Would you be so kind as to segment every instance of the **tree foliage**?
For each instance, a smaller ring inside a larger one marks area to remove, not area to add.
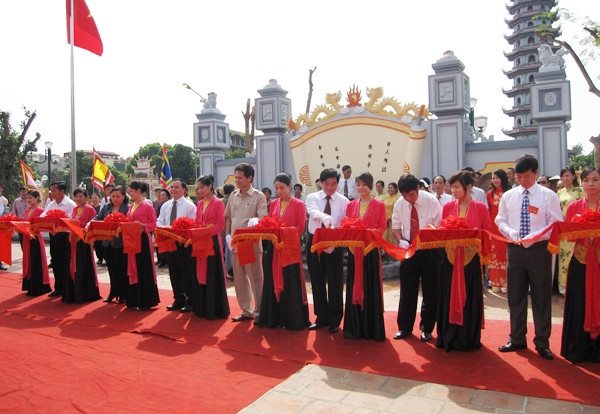
[[[35,137],[31,140],[26,139],[26,135],[36,115],[36,112],[31,112],[24,107],[24,118],[20,125],[20,131],[17,131],[11,126],[10,113],[0,110],[0,186],[4,188],[3,194],[12,201],[18,193],[18,187],[23,185],[22,175],[20,170],[19,159],[26,161],[29,154],[33,153],[37,150],[36,145],[41,137],[39,133],[35,133]]]
[[[173,146],[167,144],[167,154],[173,178],[179,178],[188,184],[195,183],[198,165],[198,157],[195,153],[193,148],[180,144],[176,144]],[[153,169],[153,173],[160,177],[162,165],[162,145],[158,143],[152,143],[140,148],[132,158],[126,169],[127,174],[133,175],[134,171],[132,167],[137,166],[137,159],[142,158],[148,158]]]
[[[554,38],[557,29],[544,25],[540,26],[536,31],[542,40],[559,45],[565,48],[573,59],[588,85],[590,92],[599,97],[600,97],[600,91],[594,82],[586,67],[586,63],[597,58],[600,48],[600,23],[592,20],[588,17],[580,17],[566,9],[561,8],[557,8],[549,12],[533,16],[532,19],[536,19],[542,17],[552,18],[557,16],[567,21],[575,23],[581,28],[581,33],[574,38],[582,48],[580,52],[576,51],[570,42],[563,39]],[[596,79],[600,79],[600,75],[596,75]]]
[[[240,158],[244,158],[246,153],[246,151],[242,149],[238,149],[228,153],[225,153],[225,159],[231,159]]]
[[[576,170],[585,169],[583,168],[594,166],[594,156],[593,151],[588,154],[582,154],[574,156],[569,160],[569,165],[573,167]]]

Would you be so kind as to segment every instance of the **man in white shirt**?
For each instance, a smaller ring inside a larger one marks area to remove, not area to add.
[[[351,179],[352,170],[349,165],[344,165],[342,168],[343,177],[339,180],[337,188],[337,192],[345,197],[350,201],[357,197],[356,187],[355,183],[355,179]]]
[[[48,295],[51,297],[62,296],[67,277],[70,277],[70,256],[69,232],[59,232],[50,236],[50,251],[53,271],[55,282],[55,289]],[[52,196],[52,200],[41,215],[44,218],[50,210],[62,210],[70,218],[76,203],[66,196],[65,193],[67,186],[64,181],[50,183],[50,192]]]
[[[349,202],[347,198],[338,193],[340,175],[334,168],[327,168],[320,173],[320,181],[323,190],[307,195],[306,207],[309,218],[308,222],[307,261],[313,293],[314,311],[317,319],[308,329],[313,330],[328,326],[330,333],[338,333],[340,323],[343,316],[343,262],[344,248],[331,248],[324,251],[320,254],[310,252],[313,236],[317,229],[323,227],[336,227],[340,225],[341,221],[346,215],[346,207]]]
[[[186,247],[180,243],[176,243],[176,250],[167,253],[169,273],[173,294],[174,300],[173,304],[167,306],[167,310],[172,311],[179,310],[182,312],[192,312],[192,301],[191,296],[193,283],[193,277],[196,277],[195,263],[192,257],[192,245]],[[171,226],[174,220],[181,217],[187,217],[195,220],[196,216],[196,206],[184,196],[188,186],[180,179],[174,179],[171,184],[169,190],[172,198],[161,206],[160,212],[157,222],[157,226]]]
[[[411,336],[416,316],[416,312],[420,283],[422,286],[422,299],[420,328],[422,332],[420,338],[423,343],[432,340],[431,333],[435,325],[437,316],[437,296],[442,258],[440,249],[426,249],[416,251],[414,256],[403,261],[400,267],[400,296],[397,320],[398,332],[394,335],[394,339],[404,339]],[[438,226],[442,216],[442,208],[435,195],[425,191],[419,191],[420,182],[414,175],[406,174],[398,180],[398,188],[402,196],[395,202],[392,219],[392,231],[400,247],[408,248],[414,241],[417,231],[430,225]]]
[[[442,175],[437,175],[434,179],[432,186],[434,190],[434,194],[442,207],[448,202],[452,201],[453,197],[449,194],[445,193],[446,182],[446,178]]]
[[[533,243],[509,244],[507,248],[507,296],[510,314],[510,322],[511,330],[508,343],[499,347],[499,352],[510,352],[526,348],[528,293],[530,289],[535,330],[534,344],[539,355],[546,359],[552,359],[553,355],[549,347],[549,339],[551,332],[551,305],[552,287],[551,254],[547,249],[549,232]],[[516,178],[520,185],[504,193],[500,202],[498,215],[495,220],[499,230],[505,237],[515,241],[532,238],[541,233],[555,222],[562,221],[562,213],[558,196],[552,191],[536,183],[538,172],[538,161],[534,156],[526,154],[517,159],[515,165]]]

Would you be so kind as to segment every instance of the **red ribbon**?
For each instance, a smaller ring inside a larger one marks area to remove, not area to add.
[[[466,291],[464,269],[464,246],[457,246],[455,249],[455,257],[451,283],[449,314],[449,322],[456,325],[462,326],[464,318],[463,311],[466,301]]]
[[[141,253],[141,240],[140,236],[142,232],[142,224],[139,222],[130,222],[128,223],[121,223],[121,227],[124,247],[123,251],[128,255],[128,260],[127,271],[129,276],[129,280],[131,285],[138,283],[138,275],[136,259],[136,254]]]
[[[596,252],[596,246],[589,244],[586,256],[586,290],[585,294],[586,304],[584,324],[584,331],[589,332],[592,340],[596,340],[600,333],[600,266]],[[598,244],[597,241],[593,244]]]

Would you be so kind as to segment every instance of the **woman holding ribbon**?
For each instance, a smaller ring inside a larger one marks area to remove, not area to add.
[[[111,240],[105,240],[99,241],[102,245],[102,249],[107,265],[110,281],[110,291],[109,296],[103,301],[109,303],[114,299],[120,304],[126,303],[129,291],[129,282],[127,274],[127,256],[123,251],[123,240],[120,234]],[[104,220],[112,214],[120,213],[126,216],[129,205],[129,199],[123,187],[118,186],[111,189],[109,196],[109,202],[103,205],[94,220]]]
[[[153,254],[152,233],[156,226],[156,214],[153,206],[145,201],[145,195],[148,190],[148,184],[140,181],[132,181],[129,185],[129,195],[132,202],[127,213],[130,223],[122,223],[122,232],[125,251],[131,251],[128,255],[129,294],[127,300],[127,307],[142,310],[148,310],[158,305],[160,301],[156,279],[156,271]],[[130,240],[135,246],[127,246]],[[140,223],[137,226],[131,223]]]
[[[455,349],[466,351],[481,348],[481,331],[483,315],[483,281],[481,265],[476,246],[470,246],[460,247],[448,246],[442,264],[440,294],[437,323],[437,347],[448,351]],[[448,180],[455,200],[444,204],[442,215],[442,225],[450,221],[448,218],[453,216],[463,218],[471,229],[492,230],[488,208],[483,203],[473,200],[470,194],[474,183],[474,176],[468,171],[461,171],[456,173]],[[464,289],[464,306],[452,309],[450,305],[453,302],[451,298],[460,288]],[[462,275],[455,271],[455,264],[464,264]],[[464,256],[459,255],[464,250]],[[463,285],[458,285],[462,280]]]
[[[94,301],[102,298],[99,293],[98,282],[93,251],[93,246],[87,243],[71,232],[69,239],[71,247],[71,260],[69,277],[67,277],[63,294],[62,301],[66,303],[76,303],[80,304],[87,301]],[[73,196],[76,206],[73,208],[71,218],[78,219],[81,228],[85,228],[90,221],[96,216],[96,212],[93,206],[88,203],[88,193],[86,189],[82,188],[76,188],[73,192]]]
[[[573,363],[588,361],[600,362],[600,272],[598,260],[598,252],[600,248],[600,237],[577,239],[569,266],[564,306],[564,316],[561,349],[561,355]],[[600,214],[600,173],[596,167],[588,167],[582,172],[581,177],[585,197],[571,203],[568,207],[566,213],[566,222],[590,222],[599,223]]]
[[[225,225],[225,205],[219,198],[215,197],[214,188],[214,179],[212,175],[203,175],[198,178],[196,184],[198,200],[196,212],[196,222],[210,231],[214,255],[196,258],[196,277],[192,282],[192,307],[196,316],[203,317],[210,320],[217,318],[227,318],[230,312],[226,288],[223,248],[220,235]]]
[[[282,327],[292,330],[302,330],[310,326],[303,262],[299,248],[297,252],[299,262],[284,266],[280,263],[281,255],[281,250],[275,248],[271,241],[267,241],[267,246],[263,254],[263,267],[264,277],[262,297],[258,326],[271,328]],[[279,223],[283,226],[294,229],[293,237],[298,240],[305,229],[306,211],[304,203],[299,199],[292,196],[292,177],[286,173],[280,173],[275,177],[274,187],[277,198],[272,200],[270,206],[269,216],[277,218]]]
[[[343,332],[346,339],[371,339],[381,341],[385,341],[385,331],[383,313],[383,301],[381,259],[379,249],[376,248],[363,257],[363,249],[351,248],[348,257],[346,296],[346,301]],[[376,230],[382,237],[386,227],[386,208],[384,202],[378,200],[371,196],[373,185],[373,178],[370,173],[366,172],[356,176],[356,190],[359,197],[348,204],[346,210],[346,217],[354,219],[361,218],[366,228]]]
[[[23,279],[22,290],[27,291],[27,296],[38,296],[51,291],[47,261],[44,239],[40,231],[33,237],[27,236],[23,237]],[[23,220],[28,221],[35,217],[39,217],[45,210],[40,206],[40,193],[35,190],[29,190],[25,198],[28,207],[25,211]]]

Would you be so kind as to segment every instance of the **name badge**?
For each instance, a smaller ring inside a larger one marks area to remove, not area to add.
[[[539,210],[539,208],[535,206],[529,205],[528,208],[528,210],[530,213],[537,214]]]

